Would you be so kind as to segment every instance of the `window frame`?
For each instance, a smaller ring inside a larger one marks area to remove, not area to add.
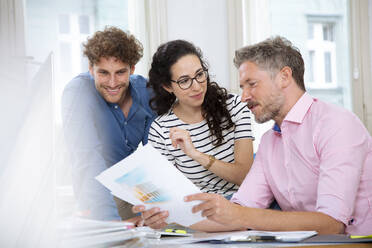
[[[337,82],[337,41],[341,38],[339,34],[339,24],[341,17],[337,15],[306,15],[306,17],[308,28],[306,29],[310,30],[309,26],[312,25],[313,34],[311,36],[308,32],[308,38],[306,46],[307,48],[307,53],[303,54],[305,60],[305,64],[312,67],[313,77],[314,81],[309,81],[310,75],[308,74],[309,70],[305,70],[305,74],[304,76],[306,87],[310,89],[336,89],[339,87]],[[326,70],[325,55],[327,52],[330,53],[331,75],[331,82],[326,82]],[[330,25],[330,23],[333,27],[333,41],[324,40],[324,25]],[[314,59],[313,64],[310,65],[310,53],[312,50],[314,53]]]

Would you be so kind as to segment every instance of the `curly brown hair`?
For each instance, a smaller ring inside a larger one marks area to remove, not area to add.
[[[160,45],[153,57],[151,67],[149,73],[148,87],[153,89],[154,94],[150,102],[151,108],[156,111],[158,115],[166,114],[171,108],[176,99],[175,95],[166,91],[163,86],[171,86],[171,68],[180,58],[191,54],[198,57],[204,70],[208,70],[207,63],[203,60],[203,56],[201,50],[188,41],[182,40],[174,40]],[[220,145],[223,140],[223,136],[222,131],[234,127],[230,113],[227,107],[227,100],[229,96],[226,89],[220,86],[215,82],[211,82],[208,74],[207,81],[207,91],[202,106],[202,114],[208,125],[212,136],[217,137],[212,143],[216,146]]]
[[[87,42],[83,44],[84,48],[84,54],[88,59],[91,66],[98,63],[102,57],[106,58],[113,57],[117,58],[119,60],[132,66],[136,65],[138,61],[142,58],[143,54],[143,47],[141,43],[132,35],[121,30],[121,29],[114,27],[107,27],[102,31],[96,31],[92,38],[88,38]]]

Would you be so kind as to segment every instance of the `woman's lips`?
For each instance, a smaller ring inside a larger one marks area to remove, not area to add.
[[[191,96],[192,98],[196,99],[200,99],[202,97],[202,93],[199,93],[199,94]]]

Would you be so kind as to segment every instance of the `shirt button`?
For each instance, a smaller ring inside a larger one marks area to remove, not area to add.
[[[128,140],[125,140],[126,143],[128,143]]]
[[[116,105],[113,107],[116,109],[119,107]]]
[[[124,122],[124,125],[127,125],[127,122]]]

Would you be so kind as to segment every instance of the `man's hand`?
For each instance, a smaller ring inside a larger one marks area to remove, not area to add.
[[[141,215],[141,219],[138,223],[137,221],[137,226],[141,226],[145,225],[150,227],[154,229],[165,228],[163,227],[167,226],[166,219],[169,215],[169,211],[160,211],[159,207],[152,208],[148,210],[145,210],[145,206],[141,205],[137,205],[132,207],[132,212],[135,213],[140,213]]]
[[[227,224],[231,225],[235,221],[239,219],[239,209],[241,206],[234,204],[227,200],[222,196],[217,194],[203,193],[200,193],[191,195],[185,197],[185,201],[188,202],[198,200],[203,202],[197,205],[192,208],[192,212],[194,213],[202,211],[202,216],[210,220],[217,222],[221,224]]]

